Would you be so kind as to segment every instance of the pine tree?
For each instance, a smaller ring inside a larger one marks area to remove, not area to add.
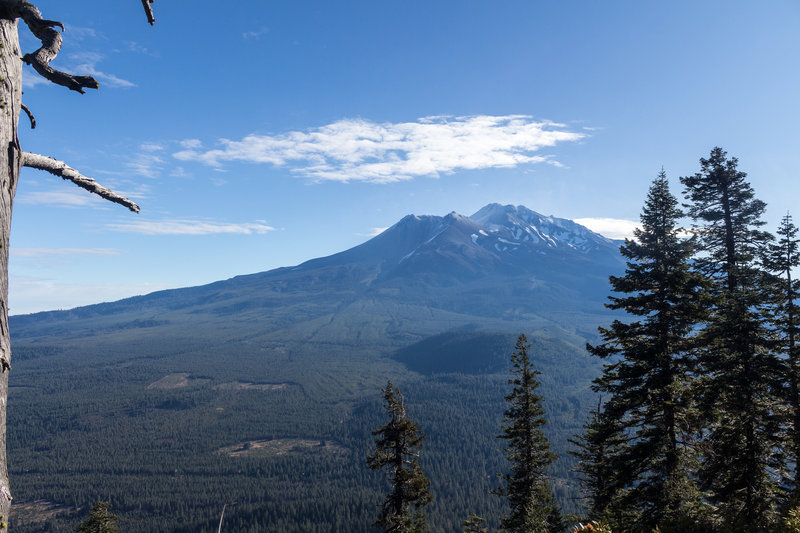
[[[488,533],[488,528],[485,526],[486,520],[483,518],[474,514],[468,517],[462,524],[463,529],[461,533]]]
[[[624,471],[617,468],[626,440],[619,420],[609,418],[602,407],[602,400],[598,400],[597,408],[591,411],[588,420],[584,425],[584,432],[576,439],[568,439],[577,448],[569,452],[579,460],[573,468],[579,474],[583,497],[588,502],[587,515],[592,518],[611,520],[613,524],[621,527],[630,523],[630,514],[624,508],[625,495],[624,482]]]
[[[794,476],[786,482],[789,493],[789,501],[792,506],[800,505],[800,470],[797,466],[800,462],[800,352],[796,342],[800,329],[796,301],[800,292],[800,280],[792,279],[792,269],[800,265],[800,241],[797,236],[799,229],[792,223],[792,218],[788,213],[782,220],[777,232],[778,241],[770,246],[764,262],[769,271],[775,275],[773,293],[772,323],[779,338],[779,350],[784,355],[786,367],[784,371],[787,386],[785,403],[789,408],[789,415],[785,424],[788,429],[788,462],[795,464]]]
[[[111,506],[110,502],[102,501],[98,501],[94,506],[88,518],[80,523],[75,530],[79,533],[116,533],[118,529],[117,525],[118,517],[109,511]]]
[[[590,352],[603,358],[619,356],[617,361],[604,367],[603,375],[595,380],[595,390],[609,395],[604,415],[608,425],[614,420],[628,438],[605,461],[593,475],[614,471],[614,482],[618,491],[625,490],[625,502],[636,510],[636,524],[645,529],[686,523],[700,499],[691,474],[696,455],[689,444],[696,429],[692,423],[692,404],[689,392],[690,376],[694,368],[692,333],[703,315],[702,299],[703,279],[691,270],[690,263],[694,245],[692,240],[682,238],[678,221],[683,216],[676,199],[670,192],[666,175],[663,170],[651,185],[641,217],[641,227],[634,231],[636,240],[627,240],[620,250],[627,261],[625,276],[609,278],[614,292],[620,296],[610,296],[607,308],[626,311],[633,319],[628,321],[615,320],[609,328],[600,328],[603,344],[586,347]],[[589,437],[596,440],[602,437],[601,427],[595,427]],[[612,502],[607,495],[601,502],[607,505]],[[612,514],[619,514],[623,511],[618,507]],[[618,430],[607,434],[619,436]],[[600,443],[594,442],[594,452]]]
[[[419,451],[425,438],[414,421],[407,417],[406,408],[401,392],[389,382],[384,390],[385,407],[391,418],[387,424],[374,431],[376,451],[367,457],[367,465],[372,469],[388,468],[390,473],[389,479],[392,489],[384,501],[379,518],[374,525],[383,529],[387,533],[420,533],[428,531],[423,508],[434,499],[429,489],[429,481],[419,465]]]
[[[781,365],[774,352],[764,313],[769,293],[764,274],[757,261],[770,241],[770,235],[760,230],[765,204],[757,199],[743,172],[739,171],[737,158],[729,158],[721,148],[714,148],[708,159],[701,159],[701,172],[682,179],[700,251],[695,260],[698,269],[711,283],[710,291],[713,301],[710,318],[703,331],[704,344],[700,359],[702,406],[707,418],[704,434],[704,461],[700,471],[701,487],[708,491],[708,500],[717,506],[717,518],[731,531],[762,531],[775,523],[779,476],[784,467],[779,452],[782,445],[780,422],[780,391]]]
[[[511,472],[503,476],[504,485],[496,492],[506,497],[509,504],[509,514],[501,519],[501,526],[509,533],[539,533],[560,531],[562,527],[560,514],[555,504],[549,482],[548,467],[556,458],[542,429],[545,423],[543,401],[536,391],[540,384],[536,377],[541,372],[534,370],[528,355],[529,344],[523,333],[518,339],[511,359],[513,376],[508,382],[513,386],[512,390],[505,398],[507,403],[502,434],[497,437],[506,440],[505,452],[511,467]]]

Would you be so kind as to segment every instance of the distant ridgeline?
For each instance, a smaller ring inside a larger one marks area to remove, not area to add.
[[[589,388],[601,365],[583,351],[587,340],[597,342],[597,325],[610,323],[612,315],[604,307],[609,275],[623,272],[619,243],[568,220],[542,216],[525,208],[491,204],[471,216],[409,216],[360,246],[296,266],[70,310],[11,317],[14,352],[7,441],[15,496],[11,526],[18,532],[72,529],[98,499],[110,498],[122,532],[192,532],[215,529],[223,503],[228,503],[224,531],[370,532],[383,491],[383,479],[364,465],[373,429],[381,425],[381,390],[388,378],[402,389],[414,418],[427,436],[422,462],[437,500],[426,511],[434,531],[456,531],[466,517],[475,512],[495,523],[503,502],[487,493],[497,485],[495,474],[506,468],[498,441],[510,354],[518,333],[528,334],[534,364],[540,370],[549,437],[560,458],[555,465],[556,497],[567,510],[575,508],[576,487],[565,440],[578,434],[596,397]]]

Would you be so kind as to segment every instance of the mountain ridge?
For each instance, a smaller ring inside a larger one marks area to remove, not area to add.
[[[463,322],[501,317],[515,309],[514,313],[539,317],[546,322],[555,314],[566,312],[602,314],[609,274],[619,273],[624,264],[618,250],[618,243],[567,219],[543,216],[522,206],[489,204],[468,218],[455,212],[444,215],[407,215],[385,231],[359,245],[325,257],[311,259],[293,267],[283,267],[263,272],[241,275],[203,285],[173,289],[65,310],[12,316],[12,334],[16,339],[46,334],[48,324],[86,321],[83,331],[94,332],[90,320],[116,321],[115,329],[139,323],[157,329],[175,322],[215,322],[222,316],[236,317],[240,311],[249,320],[263,322],[266,329],[277,328],[296,312],[307,319],[350,312],[344,302],[378,302],[387,309],[399,306],[431,308],[438,313],[464,315]],[[354,314],[350,324],[356,328],[359,318]]]

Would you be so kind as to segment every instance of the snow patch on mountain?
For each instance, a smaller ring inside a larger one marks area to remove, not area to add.
[[[596,233],[570,220],[539,214],[523,206],[503,205],[495,203],[487,205],[469,218],[483,227],[503,242],[510,244],[518,244],[522,242],[530,242],[552,248],[564,248],[574,250],[585,254],[597,249],[615,245],[614,241]]]

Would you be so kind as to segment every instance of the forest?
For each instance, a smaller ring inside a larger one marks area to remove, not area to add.
[[[429,481],[430,503],[423,497],[424,514],[398,529],[384,520],[386,531],[743,531],[797,531],[800,433],[795,304],[798,286],[792,272],[800,262],[797,233],[788,213],[774,236],[763,230],[764,203],[758,200],[735,159],[716,147],[694,176],[681,177],[686,204],[680,206],[663,171],[652,183],[635,237],[620,249],[628,262],[624,274],[611,277],[608,305],[615,318],[582,348],[579,337],[546,330],[530,331],[525,363],[511,333],[467,328],[433,336],[389,357],[353,356],[347,361],[335,353],[294,353],[293,364],[255,371],[253,355],[231,345],[224,368],[215,368],[216,359],[193,356],[194,372],[182,372],[183,358],[97,351],[84,342],[64,346],[20,345],[15,353],[30,381],[15,383],[9,437],[12,475],[21,497],[10,523],[20,531],[61,531],[74,528],[98,500],[109,501],[123,531],[212,531],[224,504],[226,531],[373,531],[390,484],[381,468],[369,469],[367,458],[376,452],[375,432],[388,427],[380,393],[387,375],[402,391],[403,411],[423,438],[411,453]],[[536,449],[527,455],[516,450],[515,416],[528,422]],[[535,468],[519,469],[523,457],[534,457]],[[88,350],[81,359],[73,350],[81,344]],[[514,475],[531,481],[523,490]],[[523,396],[525,409],[513,407]]]
[[[512,390],[506,397],[502,438],[509,463],[501,477],[504,483],[495,493],[506,500],[498,531],[520,533],[572,531],[703,532],[765,532],[800,531],[800,376],[798,370],[796,297],[799,286],[791,275],[800,262],[800,240],[789,213],[783,218],[776,237],[762,229],[766,205],[756,197],[737,161],[720,148],[714,148],[694,176],[680,177],[686,202],[681,209],[663,170],[652,183],[641,216],[641,224],[620,249],[628,264],[624,276],[610,276],[612,292],[607,307],[625,312],[627,316],[599,329],[602,342],[587,345],[588,352],[606,361],[592,388],[600,397],[580,436],[570,440],[586,506],[578,524],[569,526],[578,516],[566,516],[554,495],[553,475],[547,470],[555,458],[544,431],[546,398],[537,394],[539,372],[531,365],[525,335],[520,335],[512,359]],[[376,458],[384,448],[388,460],[378,466],[390,467],[392,488],[378,523],[384,531],[428,532],[422,510],[431,497],[415,459],[422,442],[415,425],[397,425],[407,415],[390,382],[384,390],[392,422],[378,431]],[[485,519],[473,513],[464,523],[464,531],[491,531]],[[680,225],[687,216],[692,225],[687,230]],[[411,459],[404,463],[398,449]]]

